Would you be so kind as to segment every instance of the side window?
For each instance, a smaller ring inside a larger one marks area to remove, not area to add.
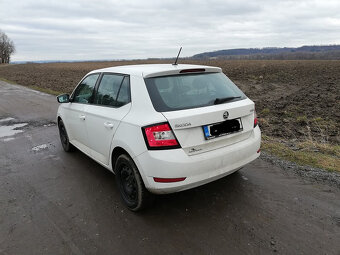
[[[117,99],[117,106],[122,106],[130,102],[130,87],[129,78],[127,75],[124,79],[120,89],[119,92]]]
[[[94,74],[86,77],[76,89],[76,90],[73,96],[73,102],[77,102],[87,104],[91,101],[93,93],[94,88],[97,80],[99,76],[99,74]]]
[[[110,74],[104,74],[100,82],[96,95],[95,94],[94,104],[100,105],[111,106],[115,106],[113,107],[125,105],[125,103],[118,102],[118,100],[122,100],[126,101],[127,100],[126,96],[127,94],[126,89],[130,89],[127,86],[129,82],[128,83],[128,78],[122,75]],[[129,98],[129,90],[128,92],[128,100]],[[124,90],[121,92],[122,88]],[[126,84],[127,82],[127,85],[123,85]],[[124,95],[125,92],[125,97]]]

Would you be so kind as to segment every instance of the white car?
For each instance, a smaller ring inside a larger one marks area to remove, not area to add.
[[[223,74],[221,68],[208,66],[190,65],[152,64],[154,65],[130,65],[113,67],[91,71],[81,81],[71,95],[64,94],[57,97],[58,102],[62,103],[58,108],[57,119],[62,146],[67,151],[77,148],[106,168],[115,173],[118,186],[123,200],[129,209],[136,211],[143,208],[151,199],[151,193],[159,194],[176,192],[188,189],[219,179],[236,171],[257,158],[260,154],[261,133],[257,121],[254,102],[247,98],[227,76]]]

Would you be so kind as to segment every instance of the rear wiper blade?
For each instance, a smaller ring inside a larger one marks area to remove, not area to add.
[[[214,102],[215,106],[217,104],[221,104],[232,100],[237,98],[241,98],[241,96],[237,96],[233,97],[229,97],[221,98],[216,98]]]

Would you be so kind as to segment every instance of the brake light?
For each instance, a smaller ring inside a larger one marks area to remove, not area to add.
[[[151,126],[147,126],[142,128],[145,141],[147,145],[148,149],[165,149],[180,148],[180,146],[175,136],[168,123],[160,123]]]
[[[182,73],[190,73],[201,72],[205,72],[205,69],[203,68],[198,68],[196,69],[184,69],[179,72]]]
[[[254,110],[254,129],[258,124],[258,120],[256,112],[256,110]]]

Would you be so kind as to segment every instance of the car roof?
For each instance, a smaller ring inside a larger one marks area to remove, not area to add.
[[[94,70],[89,73],[105,72],[118,73],[132,75],[141,76],[145,78],[152,77],[170,75],[179,74],[182,70],[195,69],[205,69],[205,72],[222,72],[221,68],[217,67],[198,65],[180,64],[176,65],[168,64],[145,64],[141,65],[128,65],[112,67]]]

